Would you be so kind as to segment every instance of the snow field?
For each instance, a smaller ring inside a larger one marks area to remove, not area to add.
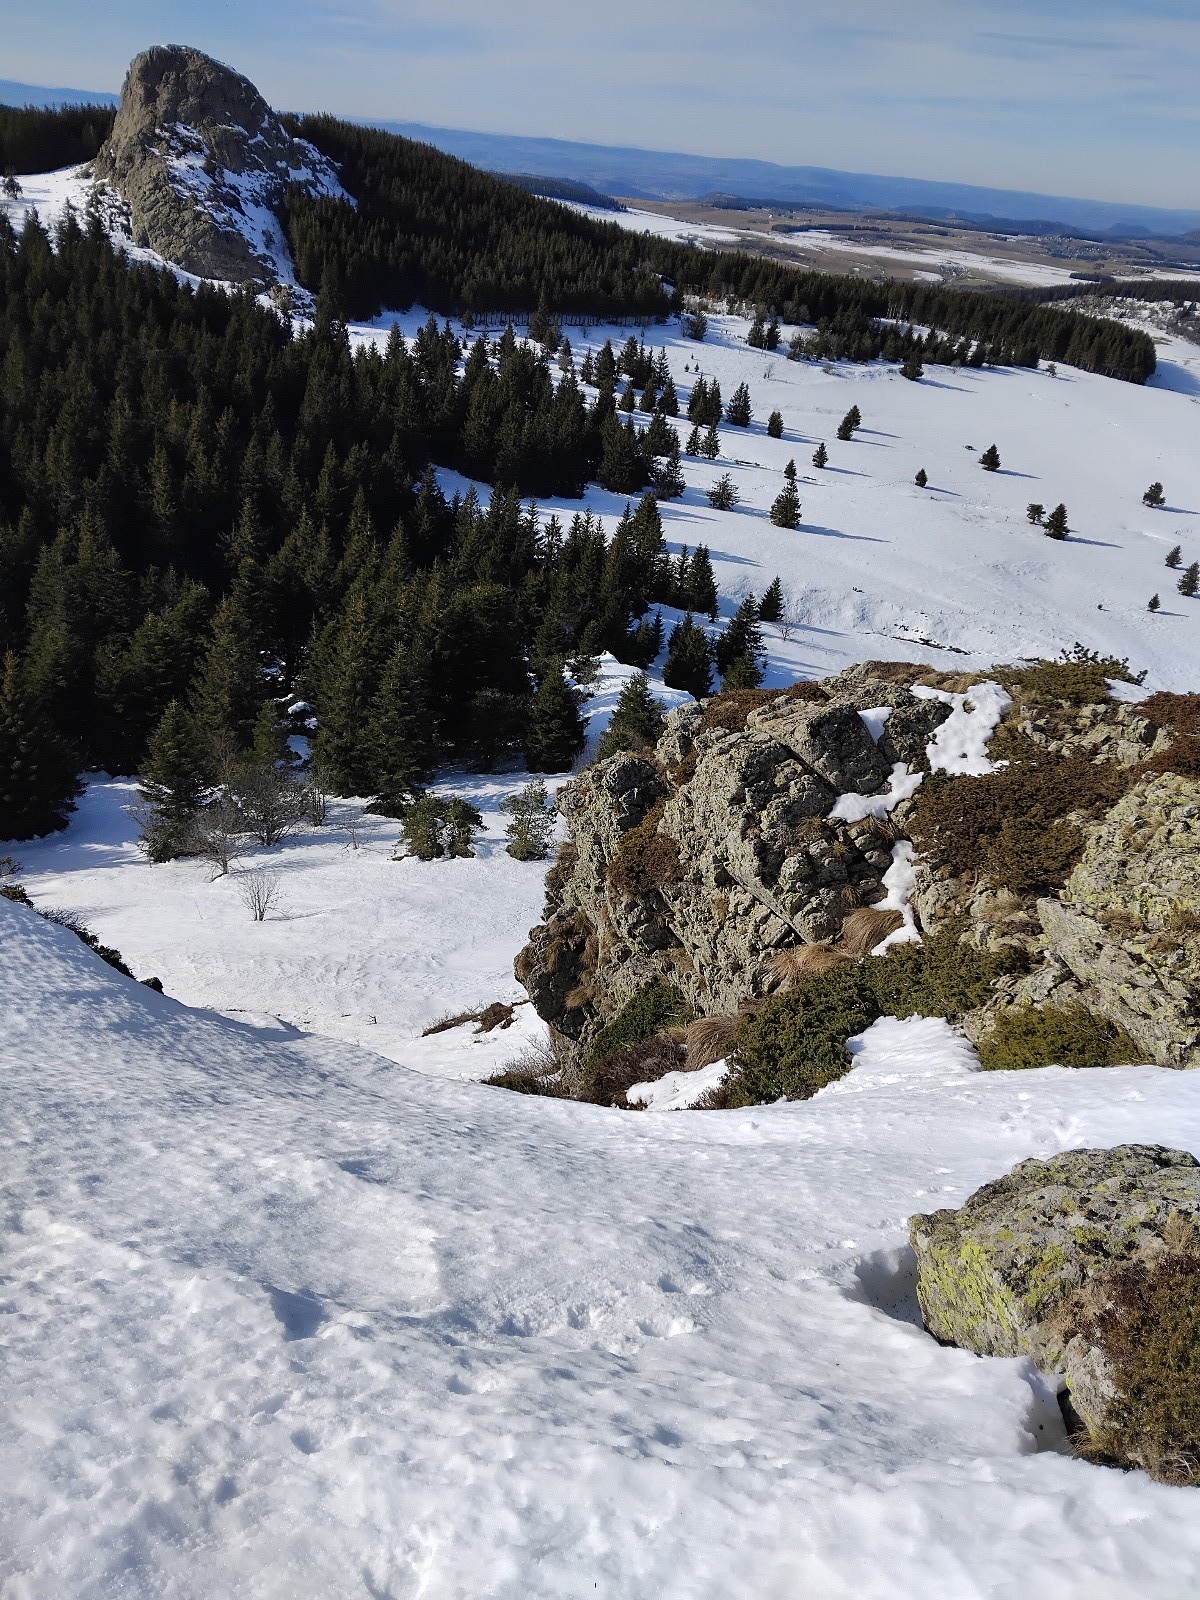
[[[66,932],[0,900],[5,1193],[0,1581],[6,1595],[36,1597],[341,1595],[551,1597],[912,1597],[1169,1600],[1193,1590],[1200,1561],[1194,1494],[1069,1459],[1048,1387],[1021,1361],[982,1360],[935,1344],[915,1326],[904,1225],[910,1212],[954,1203],[1025,1155],[1140,1138],[1200,1149],[1200,1077],[1152,1069],[977,1075],[967,1046],[938,1021],[880,1022],[861,1039],[852,1073],[812,1101],[734,1113],[637,1116],[428,1079],[346,1046],[199,1013],[111,973]]]

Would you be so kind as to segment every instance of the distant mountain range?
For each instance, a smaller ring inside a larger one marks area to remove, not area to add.
[[[938,218],[953,217],[985,226],[1043,231],[1050,227],[1115,237],[1177,237],[1200,230],[1200,210],[1176,210],[915,179],[846,172],[816,167],[785,166],[761,160],[725,159],[543,138],[473,132],[398,121],[373,121],[369,124],[428,144],[490,171],[589,186],[601,194],[661,201],[744,200],[780,206],[810,206],[851,211],[871,210],[900,211]],[[0,79],[0,104],[115,104],[118,96],[103,92],[38,86]]]

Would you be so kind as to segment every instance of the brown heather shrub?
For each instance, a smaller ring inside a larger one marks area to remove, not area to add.
[[[633,899],[648,895],[681,877],[680,847],[675,839],[658,831],[667,802],[663,797],[653,805],[640,823],[621,837],[610,864],[608,878],[609,886],[626,898]]]
[[[583,1102],[626,1109],[643,1109],[629,1104],[624,1093],[635,1084],[656,1081],[672,1071],[687,1070],[687,1049],[683,1041],[666,1034],[662,1034],[627,1046],[603,1057],[593,1071],[579,1097]]]
[[[1122,769],[1110,763],[1094,764],[1084,755],[1024,760],[984,776],[928,778],[915,798],[910,833],[919,851],[935,866],[956,876],[970,874],[1020,893],[1061,887],[1082,850],[1083,834],[1065,819],[1069,813],[1102,814],[1116,802],[1135,779],[1133,769]]]
[[[703,703],[698,732],[716,729],[732,732],[744,731],[750,712],[781,699],[792,699],[810,703],[826,703],[829,697],[818,683],[800,680],[785,689],[750,689],[734,690],[708,698]]]
[[[1151,773],[1170,773],[1185,779],[1200,779],[1200,737],[1192,733],[1174,736],[1169,747],[1150,757],[1142,766],[1141,771]]]
[[[1165,729],[1180,737],[1200,737],[1200,694],[1176,694],[1165,692],[1157,692],[1132,708],[1157,727]]]
[[[1084,1331],[1101,1346],[1110,1367],[1115,1394],[1106,1428],[1097,1437],[1076,1437],[1077,1453],[1094,1460],[1141,1467],[1162,1483],[1200,1486],[1200,1252],[1192,1239],[1190,1247],[1169,1250],[1152,1260],[1135,1260],[1096,1283],[1090,1298],[1104,1303],[1084,1320]]]

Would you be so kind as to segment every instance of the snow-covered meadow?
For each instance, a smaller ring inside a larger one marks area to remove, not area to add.
[[[512,1095],[474,1083],[542,1034],[528,1005],[506,1031],[419,1036],[438,1017],[520,997],[511,961],[540,913],[542,866],[506,857],[499,802],[526,778],[514,773],[442,775],[486,815],[476,860],[393,861],[397,824],[335,801],[328,821],[212,880],[201,862],[146,863],[125,810],[134,785],[95,777],[64,834],[10,847],[35,904],[74,910],[165,997],[116,976],[67,933],[0,899],[4,1177],[0,1594],[16,1597],[246,1595],[755,1597],[1173,1600],[1200,1584],[1196,1494],[1071,1460],[1053,1397],[1029,1366],[938,1348],[916,1325],[904,1243],[908,1215],[960,1199],[1026,1155],[1145,1139],[1200,1151],[1200,1077],[1151,1069],[977,1075],[970,1050],[942,1023],[885,1019],[863,1037],[852,1073],[808,1102],[719,1115],[676,1111],[668,1083],[645,1116]],[[1200,602],[1179,598],[1165,553],[1200,561],[1200,348],[1167,340],[1154,381],[1142,389],[1075,372],[931,370],[915,385],[888,366],[796,363],[746,347],[744,319],[715,314],[703,345],[658,328],[683,403],[697,375],[751,388],[753,426],[722,429],[719,461],[685,460],[686,495],[662,508],[668,547],[709,545],[726,616],[778,573],[789,598],[790,626],[765,628],[771,685],[877,656],[972,668],[1083,644],[1147,670],[1146,688],[1200,688]],[[256,924],[238,896],[239,873],[261,865],[280,874],[280,905]],[[789,458],[801,473],[802,526],[786,532],[767,517]],[[1026,522],[1026,503],[1067,503],[1073,537],[1059,545]],[[625,501],[597,490],[542,507],[567,518],[586,503],[612,529]],[[606,661],[590,711],[594,743],[628,671]],[[350,331],[356,342],[416,331],[418,310]],[[703,491],[728,470],[742,495],[734,511],[713,511]],[[628,329],[566,329],[577,354]],[[856,439],[838,443],[836,424],[853,403],[864,417]],[[1140,502],[1153,479],[1166,485],[1166,510]],[[1003,470],[985,474],[977,457],[995,441]],[[785,437],[764,432],[778,406]]]
[[[1200,1148],[1200,1076],[1151,1069],[976,1075],[965,1046],[940,1022],[880,1022],[864,1037],[852,1073],[810,1102],[722,1114],[634,1115],[422,1078],[366,1051],[187,1009],[109,971],[68,933],[0,900],[5,1193],[0,1582],[13,1597],[380,1595],[460,1600],[467,1596],[747,1597],[1172,1600],[1194,1591],[1200,1562],[1195,1493],[1070,1459],[1054,1398],[1028,1364],[940,1348],[917,1327],[904,1242],[908,1214],[950,1203],[1028,1154],[1137,1139]]]

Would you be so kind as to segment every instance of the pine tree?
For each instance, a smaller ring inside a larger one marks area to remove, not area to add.
[[[1143,503],[1152,508],[1159,508],[1165,504],[1165,496],[1162,483],[1157,481],[1150,485],[1143,495]]]
[[[500,809],[511,817],[505,831],[509,841],[505,851],[514,858],[521,861],[545,859],[549,854],[557,823],[556,811],[543,782],[535,780],[501,802]]]
[[[739,655],[733,659],[721,679],[721,693],[728,693],[749,689],[756,689],[761,685],[763,673],[759,663],[752,655]]]
[[[142,802],[140,845],[152,861],[161,863],[189,850],[205,787],[207,752],[202,749],[202,729],[177,700],[171,702],[151,737],[143,767],[138,791]]]
[[[858,407],[853,407],[843,418],[837,429],[837,437],[840,441],[845,442],[852,440],[855,429],[860,423],[855,420]]]
[[[1165,560],[1165,565],[1171,569],[1177,569],[1181,564],[1181,546],[1175,545],[1168,554]]]
[[[356,586],[322,637],[312,673],[312,694],[319,722],[313,752],[328,789],[336,795],[373,795],[377,790],[375,761],[370,739],[370,711],[376,687],[376,636],[363,588]]]
[[[720,453],[720,444],[717,425],[715,421],[710,423],[701,445],[701,455],[710,460],[716,460]]]
[[[750,669],[755,676],[753,683],[739,681],[735,687],[755,687],[761,680],[761,661],[765,654],[759,624],[758,605],[753,594],[749,594],[742,602],[725,630],[716,641],[715,652],[716,667],[722,676],[723,689],[735,667],[740,681]]]
[[[590,345],[586,351],[580,370],[580,382],[591,387],[595,381],[595,359]]]
[[[678,449],[676,430],[661,412],[655,412],[649,425],[642,434],[641,442],[643,453],[648,456],[661,457],[669,455],[673,446]]]
[[[1001,460],[996,444],[992,443],[983,453],[980,458],[980,463],[986,471],[993,472],[1000,470]]]
[[[773,314],[771,320],[767,327],[764,342],[764,348],[769,351],[777,350],[780,340],[780,327],[777,315]]]
[[[629,414],[633,413],[636,407],[635,393],[632,382],[628,380],[622,393],[618,408],[624,413]]]
[[[686,582],[686,608],[708,616],[712,622],[716,620],[718,604],[718,594],[708,549],[705,545],[699,545],[691,557]]]
[[[783,596],[780,578],[776,576],[766,590],[759,606],[759,620],[765,623],[772,624],[779,622],[783,609]]]
[[[1200,563],[1194,562],[1186,568],[1177,585],[1178,592],[1183,596],[1189,598],[1195,597],[1200,589]]]
[[[688,436],[684,451],[688,456],[697,457],[702,453],[703,445],[699,425],[693,426]]]
[[[919,381],[923,375],[924,369],[919,353],[913,350],[905,358],[900,369],[902,377],[911,381]]]
[[[679,405],[677,393],[672,379],[668,371],[661,388],[658,401],[658,410],[668,417],[676,417],[679,413]]]
[[[1045,526],[1045,532],[1048,536],[1057,540],[1065,540],[1069,533],[1067,509],[1063,503],[1059,503],[1050,513],[1046,519]]]
[[[1043,504],[1035,502],[1028,503],[1026,514],[1028,522],[1033,525],[1042,525],[1045,515],[1045,508]]]
[[[191,702],[202,746],[214,747],[223,741],[230,740],[240,749],[249,743],[255,717],[263,699],[265,684],[252,628],[241,594],[236,590],[221,602],[214,619],[211,642],[197,678]]]
[[[766,330],[762,310],[756,310],[752,324],[747,334],[747,344],[753,348],[764,349],[766,342]]]
[[[786,529],[794,529],[799,525],[801,514],[801,504],[795,482],[785,480],[784,487],[772,504],[770,511],[770,520],[773,525]]]
[[[267,699],[262,703],[252,729],[248,759],[255,764],[273,766],[289,763],[292,759],[287,725],[275,700]]]
[[[384,815],[397,815],[431,777],[437,762],[439,731],[433,694],[429,652],[423,646],[399,644],[386,666],[370,711],[368,739],[376,796],[375,807]]]
[[[71,752],[24,683],[17,656],[8,650],[0,670],[0,838],[24,839],[64,828],[80,789]]]
[[[576,691],[568,685],[558,665],[545,672],[533,698],[525,742],[525,757],[530,771],[555,773],[569,770],[584,744],[586,721],[581,715]]]
[[[739,503],[739,493],[730,474],[726,473],[705,492],[709,502],[714,509],[729,510]]]
[[[744,428],[749,426],[752,419],[751,402],[747,383],[743,382],[735,390],[726,412],[727,420],[731,425]]]
[[[1151,612],[1157,612],[1160,608],[1160,596],[1156,592],[1148,602],[1147,609]]]
[[[797,470],[794,458],[786,464],[783,474],[786,481],[794,485],[797,478]],[[824,465],[827,458],[824,445],[821,443],[814,458],[814,465]],[[819,463],[816,458],[817,454],[823,457]]]
[[[776,409],[770,413],[767,425],[767,436],[778,439],[782,438],[784,426],[781,412]]]
[[[686,691],[699,701],[711,692],[712,647],[704,630],[696,624],[689,609],[681,622],[672,629],[668,645],[668,655],[663,671],[663,681],[666,686]]]
[[[654,489],[658,498],[666,500],[680,497],[684,493],[686,485],[681,469],[678,436],[672,428],[672,444],[664,463],[656,469],[654,477]]]
[[[915,484],[919,487],[923,488],[927,486],[928,480],[927,474],[924,468],[920,468],[917,472],[914,479]]]
[[[645,672],[639,670],[624,684],[610,721],[597,745],[596,760],[602,760],[622,750],[636,750],[654,747],[663,730],[665,719],[662,703],[651,694]]]

